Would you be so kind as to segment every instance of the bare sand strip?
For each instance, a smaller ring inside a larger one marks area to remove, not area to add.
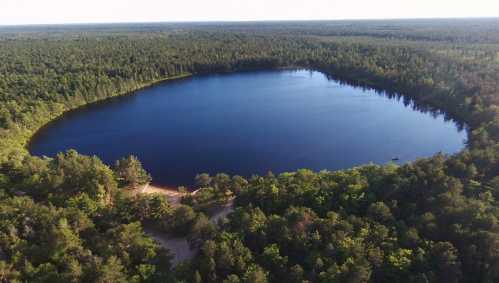
[[[175,266],[183,261],[188,260],[192,258],[197,254],[197,250],[191,249],[190,245],[185,237],[173,237],[149,227],[144,227],[144,232],[148,235],[161,245],[164,248],[170,251],[170,252],[173,257],[171,262],[173,266]]]
[[[149,183],[145,185],[138,191],[142,194],[160,194],[166,196],[167,199],[170,204],[174,206],[179,205],[182,197],[186,195],[186,193],[182,193],[175,189],[168,187],[162,187],[154,185],[150,185]]]
[[[150,227],[145,227],[144,232],[158,242],[163,248],[167,249],[171,252],[173,257],[172,262],[173,266],[174,266],[183,261],[193,258],[197,253],[197,249],[192,249],[185,237],[173,237],[165,233],[156,230]],[[177,206],[180,204],[181,198],[190,193],[182,193],[172,188],[155,186],[156,185],[147,184],[138,189],[138,193],[145,194],[159,194],[164,195],[172,206]],[[216,210],[216,212],[210,217],[210,221],[215,224],[222,218],[226,216],[233,211],[233,199],[230,202]],[[195,194],[198,190],[197,190],[189,194]]]
[[[224,206],[222,207],[215,213],[210,217],[210,221],[215,224],[217,224],[219,220],[225,217],[229,214],[234,211],[233,204],[233,200],[232,200]]]

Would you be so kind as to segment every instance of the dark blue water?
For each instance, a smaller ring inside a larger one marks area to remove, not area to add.
[[[345,168],[370,162],[384,164],[397,156],[403,162],[441,152],[454,153],[463,148],[466,137],[466,131],[460,131],[454,122],[444,120],[443,115],[418,112],[398,99],[391,99],[372,90],[365,90],[327,79],[322,73],[303,70],[297,71],[267,71],[201,76],[181,81],[165,83],[139,91],[136,95],[124,97],[89,106],[73,112],[50,124],[40,132],[32,142],[30,150],[35,155],[53,156],[58,152],[73,148],[81,153],[98,156],[109,164],[122,157],[131,154],[138,156],[157,184],[168,185],[192,184],[195,174],[205,172],[213,174],[220,172],[250,176],[254,174],[264,174],[270,170],[276,173],[304,168],[317,170]]]

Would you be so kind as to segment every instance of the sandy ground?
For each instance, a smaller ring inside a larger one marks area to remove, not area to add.
[[[157,242],[164,248],[170,251],[173,257],[171,262],[173,266],[175,266],[180,263],[186,260],[192,259],[197,254],[198,250],[191,248],[186,238],[182,237],[173,237],[164,233],[158,231],[152,228],[146,227],[144,229],[145,233],[151,237]],[[232,205],[228,205],[219,210],[219,211],[210,218],[210,222],[216,223],[221,218],[226,216],[233,211]]]
[[[151,228],[145,227],[144,229],[145,233],[151,237],[157,242],[164,248],[170,251],[173,257],[171,262],[174,267],[181,262],[192,258],[196,255],[197,251],[192,249],[191,248],[186,238],[180,237],[172,237]]]
[[[174,237],[145,226],[144,231],[147,234],[159,243],[163,247],[169,250],[173,256],[172,263],[174,266],[183,261],[193,258],[196,254],[197,250],[191,248],[186,238],[180,237]],[[153,194],[155,193],[165,195],[170,203],[174,206],[179,205],[181,198],[186,194],[181,193],[174,189],[170,188],[156,186],[149,184],[147,184],[138,189],[137,193],[148,194]],[[226,216],[233,211],[233,199],[228,204],[216,210],[210,218],[211,223],[217,223],[221,218]],[[194,194],[198,191],[195,191],[190,194]]]
[[[227,216],[229,214],[234,211],[233,204],[234,200],[232,198],[227,204],[222,207],[221,207],[214,212],[210,218],[210,221],[215,224],[222,218]]]
[[[149,184],[147,184],[140,188],[140,193],[145,194],[161,194],[166,196],[168,200],[169,203],[175,206],[179,204],[181,199],[185,194],[178,192],[178,190],[171,188],[165,187],[161,187]]]

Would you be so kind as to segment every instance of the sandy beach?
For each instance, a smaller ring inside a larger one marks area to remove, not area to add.
[[[164,195],[166,196],[169,203],[174,206],[180,204],[181,198],[187,194],[188,193],[182,193],[180,192],[176,189],[169,187],[163,187],[155,185],[150,184],[146,184],[141,188],[139,188],[139,192],[142,194],[159,194]]]

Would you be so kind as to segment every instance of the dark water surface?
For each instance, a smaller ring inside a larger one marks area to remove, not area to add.
[[[122,97],[74,111],[51,123],[35,136],[31,144],[31,152],[36,155],[54,156],[57,152],[73,149],[88,155],[97,155],[109,164],[122,157],[131,154],[138,156],[157,184],[168,185],[192,184],[195,174],[205,172],[213,174],[219,172],[249,176],[253,174],[264,174],[270,170],[276,173],[304,168],[316,170],[345,168],[369,162],[384,164],[397,157],[403,162],[435,154],[440,151],[444,153],[455,153],[464,147],[466,132],[451,121],[445,121],[443,116],[414,110],[411,105],[405,106],[402,100],[389,98],[372,90],[365,90],[327,79],[322,73],[303,70],[296,71],[282,70],[200,76],[185,80],[161,84],[139,91],[137,95]]]

